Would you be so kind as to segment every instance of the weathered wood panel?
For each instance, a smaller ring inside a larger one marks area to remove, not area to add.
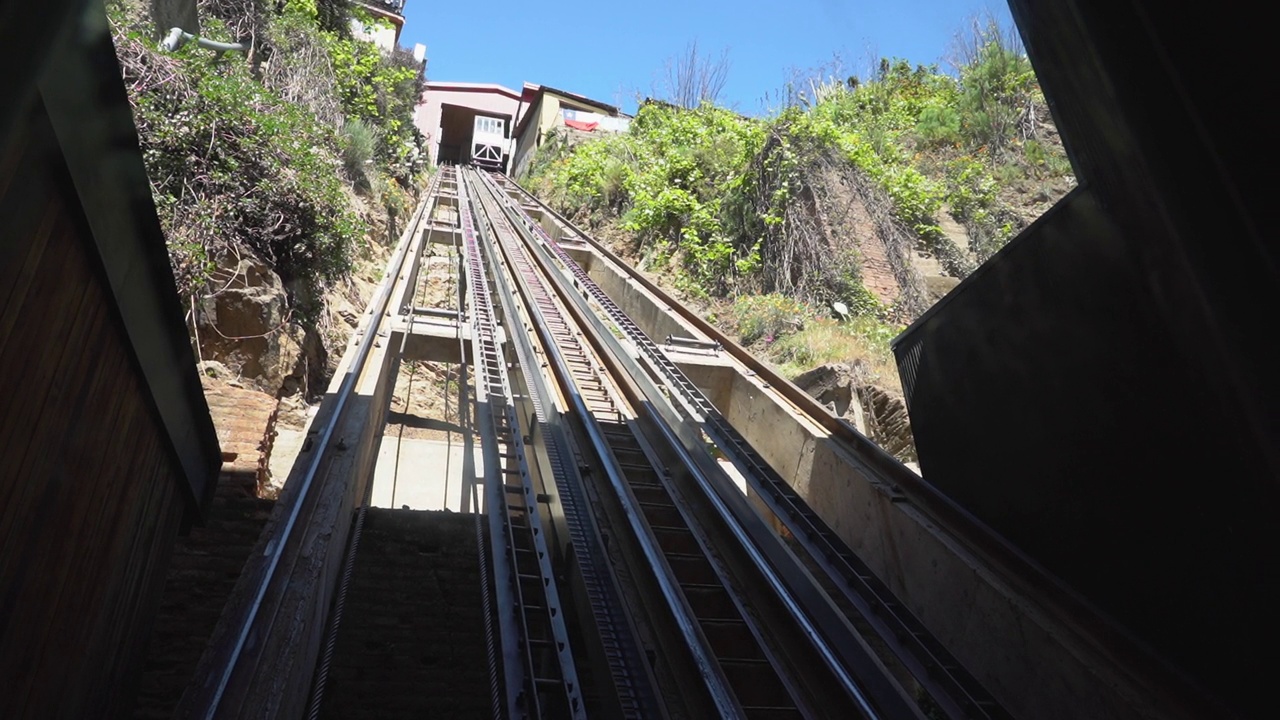
[[[17,135],[0,154],[0,234],[0,522],[0,697],[0,717],[117,717],[131,701],[141,656],[183,511],[182,480],[103,277],[93,242],[43,107],[39,104],[19,122]]]

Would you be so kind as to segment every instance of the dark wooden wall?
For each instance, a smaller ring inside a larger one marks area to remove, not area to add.
[[[38,103],[15,123],[15,133],[0,153],[0,689],[0,718],[118,717],[129,704],[185,500],[175,454],[166,439],[103,276],[98,255],[44,107]]]

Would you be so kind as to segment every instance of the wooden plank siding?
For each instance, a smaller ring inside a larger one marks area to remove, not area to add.
[[[116,717],[128,712],[169,559],[184,513],[183,480],[104,277],[91,233],[43,106],[39,102],[15,124],[16,135],[0,153],[0,689],[0,718]]]

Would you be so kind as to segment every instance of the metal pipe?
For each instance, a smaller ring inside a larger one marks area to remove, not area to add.
[[[462,318],[462,313],[456,310],[448,309],[416,306],[411,309],[411,316],[424,315],[430,317],[458,320]]]
[[[717,352],[722,349],[722,345],[718,341],[710,340],[703,340],[679,336],[668,334],[665,339],[665,343],[669,346],[675,346],[692,349],[696,349],[709,350]]]
[[[173,27],[161,42],[160,49],[169,52],[175,52],[189,41],[195,40],[200,47],[221,53],[230,51],[248,53],[250,47],[244,43],[226,43],[214,41],[185,31],[179,27]]]

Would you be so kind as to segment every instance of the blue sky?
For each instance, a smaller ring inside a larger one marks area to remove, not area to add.
[[[999,0],[795,0],[789,2],[706,0],[660,0],[576,2],[517,2],[510,0],[446,3],[429,0],[408,0],[401,45],[426,44],[429,79],[447,81],[496,82],[518,90],[524,80],[549,85],[635,110],[634,94],[648,95],[667,60],[695,39],[701,50],[715,54],[727,47],[731,64],[724,100],[746,114],[761,113],[763,97],[785,85],[791,68],[806,69],[829,64],[838,53],[846,74],[862,74],[873,56],[903,57],[915,63],[941,62],[955,33],[973,15],[987,10],[1003,23],[1010,23],[1007,4]]]

